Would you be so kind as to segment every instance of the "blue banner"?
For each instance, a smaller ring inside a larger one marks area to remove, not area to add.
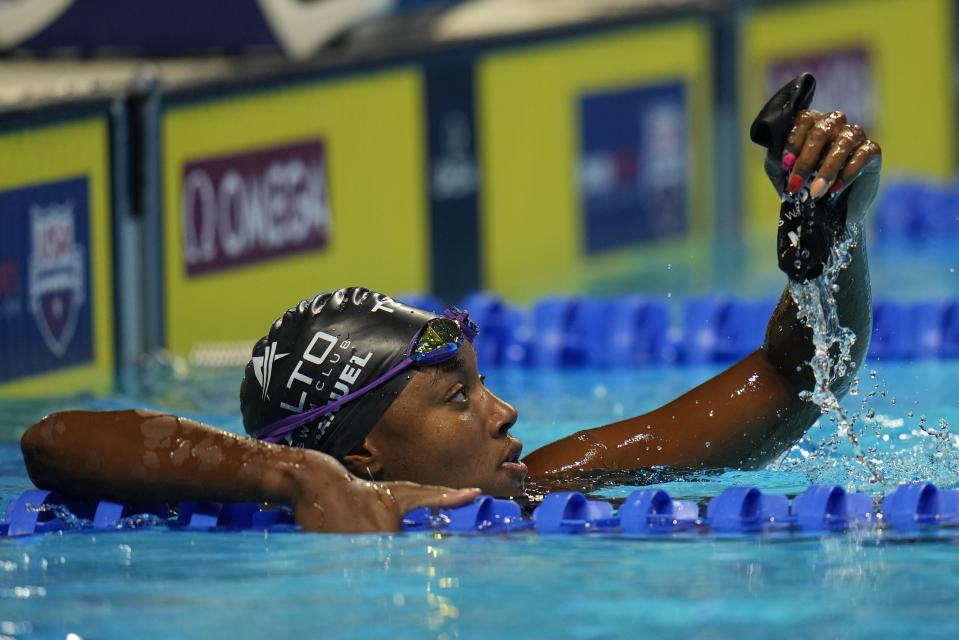
[[[0,192],[0,297],[0,382],[93,361],[93,341],[90,262],[89,185],[86,176]]]
[[[658,85],[585,94],[580,101],[581,150],[578,168],[586,252],[593,253],[682,234],[687,230],[688,191],[686,105],[684,85],[678,82]]]

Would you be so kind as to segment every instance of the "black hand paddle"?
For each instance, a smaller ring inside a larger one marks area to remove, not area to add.
[[[767,102],[751,125],[750,136],[752,141],[768,149],[765,164],[766,173],[781,195],[782,200],[777,241],[778,266],[790,279],[802,282],[821,275],[831,248],[844,229],[846,218],[846,197],[827,196],[814,201],[809,194],[806,184],[794,195],[787,194],[786,185],[788,173],[782,166],[782,154],[789,133],[799,112],[809,107],[816,87],[815,79],[809,73],[803,73],[784,86]]]

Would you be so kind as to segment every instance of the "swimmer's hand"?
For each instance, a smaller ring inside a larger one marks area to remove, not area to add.
[[[836,208],[845,210],[847,223],[859,224],[863,221],[877,193],[882,156],[880,145],[870,139],[861,124],[849,122],[842,111],[824,113],[809,108],[815,89],[815,81],[810,74],[803,74],[786,85],[770,99],[752,125],[750,134],[754,142],[767,148],[765,171],[779,194],[795,195],[805,188],[812,199],[834,198]]]
[[[345,470],[331,481],[327,472],[317,473],[307,465],[302,465],[298,474],[293,505],[297,524],[307,531],[367,532],[399,531],[402,516],[410,511],[421,507],[452,508],[469,502],[481,494],[479,489],[455,489],[404,482],[371,482],[360,479]],[[322,468],[329,464],[319,459]]]
[[[844,112],[834,111],[824,114],[808,108],[799,112],[787,139],[781,160],[783,171],[789,171],[785,191],[794,196],[803,186],[808,186],[810,196],[816,200],[835,194],[837,206],[846,208],[847,223],[858,224],[863,221],[877,193],[882,156],[881,147],[869,138],[861,125],[848,122]]]

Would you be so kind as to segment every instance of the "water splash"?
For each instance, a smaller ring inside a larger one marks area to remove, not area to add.
[[[789,291],[798,309],[799,319],[812,330],[814,353],[809,363],[814,375],[814,388],[801,393],[800,397],[819,406],[823,416],[789,452],[772,467],[777,470],[803,472],[811,483],[841,484],[857,490],[886,491],[903,482],[929,479],[944,486],[959,483],[959,438],[951,434],[946,419],[939,420],[938,428],[929,427],[925,416],[910,426],[915,412],[909,411],[906,419],[894,416],[900,412],[895,398],[875,370],[868,373],[873,387],[860,396],[861,381],[857,378],[850,381],[849,396],[859,398],[858,407],[846,408],[835,394],[836,383],[850,373],[852,362],[851,350],[856,341],[856,334],[839,323],[835,295],[839,290],[836,280],[840,272],[849,266],[858,230],[850,225],[844,238],[833,247],[821,276],[805,283],[789,282]],[[888,402],[890,409],[876,406]]]
[[[838,437],[848,439],[853,448],[856,461],[867,468],[870,474],[869,483],[882,483],[882,472],[867,455],[862,452],[855,426],[856,417],[849,415],[835,394],[834,385],[847,376],[853,363],[851,351],[856,341],[856,333],[840,324],[835,296],[839,289],[837,282],[839,274],[851,264],[851,251],[856,245],[859,229],[851,224],[842,238],[832,247],[821,275],[816,278],[803,282],[790,281],[787,288],[798,310],[798,318],[811,329],[814,352],[809,364],[814,376],[814,390],[801,392],[800,397],[819,406],[823,415],[830,416],[836,424]]]
[[[27,511],[39,513],[50,514],[50,519],[58,521],[58,529],[71,531],[88,530],[94,529],[94,521],[76,515],[65,506],[58,504],[27,504],[25,507]],[[114,524],[113,529],[139,529],[171,527],[177,523],[174,517],[163,517],[148,513],[140,513],[121,518]]]
[[[53,520],[60,520],[64,528],[70,530],[91,529],[94,523],[90,520],[82,518],[72,513],[66,506],[58,504],[26,504],[25,508],[27,512],[46,513],[51,514]]]
[[[166,518],[148,513],[136,514],[124,517],[119,520],[115,526],[118,529],[142,529],[170,527],[176,523],[175,519],[171,517]]]
[[[949,422],[940,418],[933,427],[925,415],[898,410],[892,403],[884,382],[874,382],[872,389],[861,398],[855,411],[850,417],[857,436],[857,450],[848,439],[840,436],[834,416],[830,416],[813,426],[802,439],[775,466],[776,470],[802,472],[810,482],[820,484],[839,484],[876,493],[888,492],[900,483],[929,480],[941,487],[959,487],[959,438],[951,432]],[[870,469],[857,462],[856,451],[868,458],[871,467],[880,471],[883,480],[880,486],[872,481]]]

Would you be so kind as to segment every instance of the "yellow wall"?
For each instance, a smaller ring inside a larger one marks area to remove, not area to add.
[[[264,334],[273,320],[285,309],[321,290],[359,284],[389,293],[429,289],[429,252],[424,169],[424,140],[422,80],[418,70],[401,69],[319,84],[306,84],[168,108],[163,123],[165,245],[166,343],[172,352],[185,355],[197,342],[252,341]],[[184,164],[210,157],[240,153],[316,138],[324,143],[331,214],[329,241],[326,248],[188,279],[186,274],[181,237],[181,185]]]
[[[955,167],[955,108],[953,94],[953,1],[947,0],[848,0],[841,2],[815,2],[757,10],[744,23],[742,51],[742,95],[745,196],[750,232],[768,266],[775,267],[773,247],[779,206],[777,197],[762,170],[763,150],[748,140],[748,125],[766,100],[765,71],[771,61],[815,55],[859,45],[870,54],[872,62],[872,85],[876,99],[876,123],[868,134],[880,143],[884,152],[884,175],[900,173],[936,178],[952,177]]]
[[[94,361],[89,364],[69,367],[55,372],[37,375],[0,385],[0,397],[46,396],[85,392],[106,392],[112,388],[114,376],[113,305],[111,242],[111,220],[109,204],[109,139],[106,119],[98,117],[62,124],[26,129],[0,134],[0,191],[81,176],[89,179],[89,205],[91,285],[90,299],[92,318]]]
[[[549,291],[580,291],[627,278],[639,263],[681,263],[698,271],[707,268],[710,217],[710,86],[708,30],[703,23],[692,21],[654,27],[636,28],[488,54],[478,65],[478,132],[482,169],[481,218],[484,286],[515,301],[526,301]],[[599,257],[586,257],[581,236],[582,219],[576,172],[580,148],[578,106],[583,93],[654,84],[678,80],[685,83],[690,196],[688,238],[658,242],[642,248],[611,251]]]

